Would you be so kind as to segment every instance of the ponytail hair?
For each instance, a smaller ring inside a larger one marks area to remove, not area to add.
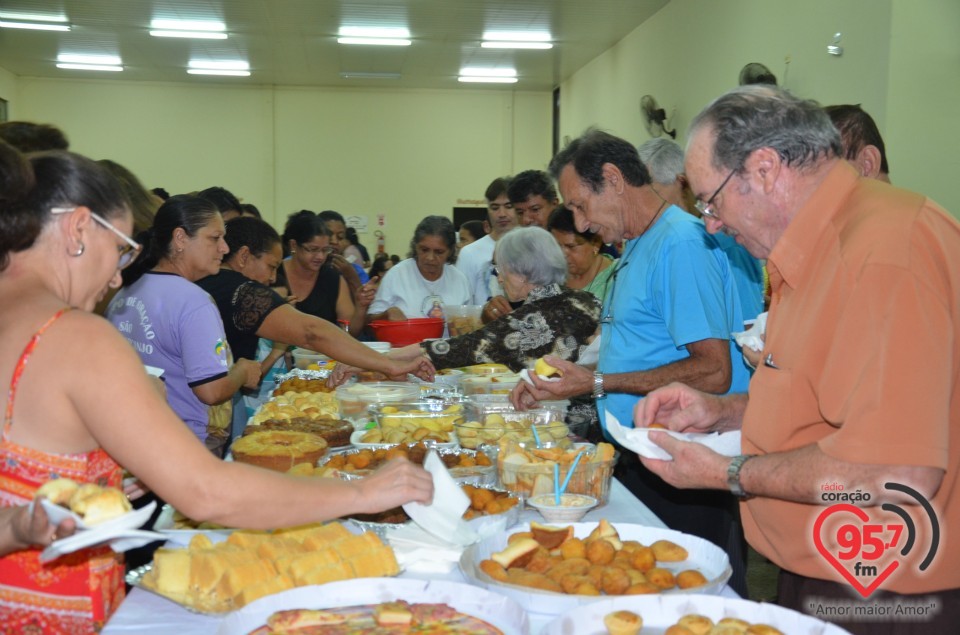
[[[237,254],[242,247],[246,246],[253,257],[259,257],[282,241],[276,230],[265,221],[254,217],[237,217],[226,222],[226,231],[225,240],[230,250],[224,261],[228,261]]]
[[[166,200],[159,208],[154,219],[153,227],[138,235],[137,239],[144,247],[137,260],[122,272],[123,286],[128,286],[134,283],[148,271],[156,267],[160,260],[171,256],[171,248],[174,232],[177,228],[182,228],[189,237],[193,237],[220,212],[212,202],[195,195],[175,195]]]
[[[11,255],[32,248],[47,222],[52,219],[51,208],[85,206],[109,220],[129,213],[125,197],[116,179],[94,161],[80,155],[61,150],[36,153],[25,156],[8,144],[0,142],[0,272],[7,268]]]

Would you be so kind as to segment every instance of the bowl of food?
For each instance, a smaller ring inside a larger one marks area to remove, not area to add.
[[[535,496],[527,500],[528,504],[538,510],[546,521],[555,523],[564,522],[577,522],[591,509],[598,505],[598,500],[594,497],[586,495],[562,493],[558,504],[556,494],[543,494]]]
[[[420,395],[420,388],[416,384],[401,382],[358,382],[358,383],[342,386],[336,389],[336,395],[340,408],[340,418],[349,420],[359,427],[365,426],[369,421],[368,409],[371,405],[390,402],[418,402]]]
[[[455,337],[467,334],[482,328],[483,324],[481,317],[483,307],[480,305],[463,305],[461,306],[444,304],[442,308],[446,321],[448,333],[450,337]]]
[[[413,318],[406,320],[399,321],[375,320],[369,324],[377,340],[383,342],[388,342],[394,347],[401,347],[421,342],[427,339],[442,337],[444,324],[443,318]]]

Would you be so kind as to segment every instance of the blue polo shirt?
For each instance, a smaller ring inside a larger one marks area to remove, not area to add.
[[[648,370],[690,357],[684,345],[706,339],[721,339],[729,342],[733,376],[730,392],[747,392],[750,373],[730,336],[732,331],[741,330],[744,320],[736,286],[727,257],[699,220],[672,205],[644,234],[628,242],[619,261],[615,281],[611,281],[601,316],[602,337],[598,369],[607,374]],[[632,426],[634,407],[641,397],[633,394],[610,393],[596,402],[602,422],[605,427],[605,410],[612,412],[624,426]]]

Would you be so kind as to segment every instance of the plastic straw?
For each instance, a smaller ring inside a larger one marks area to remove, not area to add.
[[[584,453],[585,452],[581,451],[576,456],[567,474],[559,491],[560,494],[564,493],[568,485],[569,481],[573,474],[580,460]],[[559,505],[559,493],[557,498],[558,498],[557,504]]]
[[[559,477],[559,464],[554,462],[554,479],[555,501],[556,505],[560,507],[561,501],[561,493]]]
[[[542,446],[538,431],[535,424],[532,424],[531,427],[535,441],[536,447],[541,448]]]

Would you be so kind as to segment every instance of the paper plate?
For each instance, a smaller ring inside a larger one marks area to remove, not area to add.
[[[447,581],[431,581],[410,579],[368,578],[297,588],[257,600],[226,617],[215,635],[245,635],[265,624],[267,618],[276,611],[302,608],[313,609],[334,608],[402,600],[409,602],[444,603],[463,613],[485,620],[507,635],[527,635],[529,631],[529,620],[522,608],[511,599],[473,586]]]
[[[644,458],[667,460],[672,460],[671,455],[650,440],[648,435],[652,431],[663,432],[677,439],[702,444],[725,456],[738,456],[741,452],[741,431],[732,431],[721,434],[717,433],[684,433],[656,428],[632,428],[623,426],[609,410],[606,413],[606,429],[616,442],[622,446],[637,453]]]
[[[726,617],[734,617],[753,623],[767,624],[791,635],[843,635],[849,632],[837,626],[800,613],[771,604],[707,595],[663,595],[659,596],[623,596],[605,599],[567,612],[550,622],[540,631],[541,635],[606,635],[608,631],[603,624],[603,617],[607,614],[619,610],[628,610],[640,616],[643,620],[642,633],[652,635],[662,633],[684,615],[695,614],[706,616],[715,622]]]
[[[147,522],[156,507],[156,501],[151,501],[148,505],[88,529],[79,521],[77,531],[72,535],[51,543],[40,555],[41,562],[46,562],[81,549],[106,543],[110,543],[114,550],[120,552],[141,546],[157,540],[164,540],[165,536],[159,533],[137,529]],[[41,503],[53,524],[57,524],[67,517],[79,520],[77,515],[45,499],[41,499]]]
[[[635,540],[647,545],[659,540],[669,540],[684,547],[689,553],[688,559],[681,562],[658,562],[658,566],[677,572],[688,569],[697,569],[708,579],[707,585],[688,590],[674,589],[663,591],[662,595],[719,594],[732,573],[728,556],[723,550],[708,541],[695,536],[672,530],[625,523],[612,523],[622,540]],[[554,616],[581,605],[590,604],[610,596],[569,595],[498,582],[480,570],[479,564],[493,553],[505,548],[510,534],[529,530],[529,525],[522,524],[509,531],[483,540],[467,548],[460,560],[461,571],[469,581],[512,598],[527,611]],[[596,523],[571,523],[576,537],[586,538],[597,525]]]

